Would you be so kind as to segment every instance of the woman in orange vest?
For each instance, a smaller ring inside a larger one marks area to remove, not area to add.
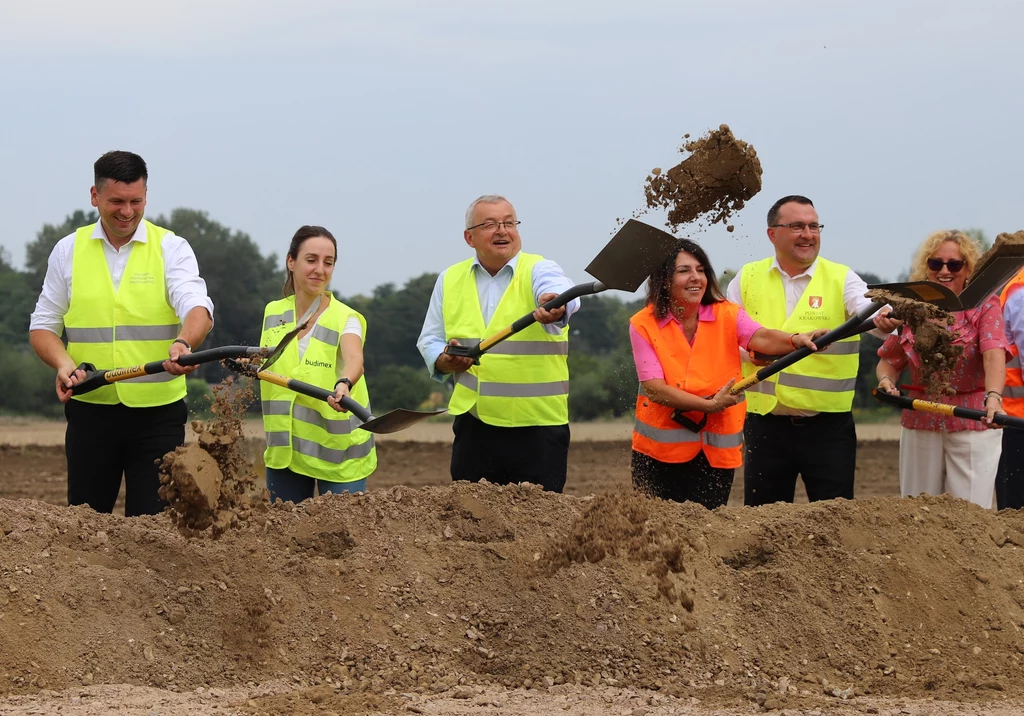
[[[816,349],[811,340],[825,333],[825,329],[795,335],[761,327],[738,306],[725,300],[705,251],[695,242],[680,238],[677,253],[664,262],[649,278],[646,305],[630,319],[630,336],[640,385],[632,443],[632,478],[635,489],[666,500],[699,502],[710,510],[728,503],[735,468],[742,464],[742,433],[746,409],[743,397],[730,395],[729,390],[741,374],[740,350],[779,355],[804,346]]]

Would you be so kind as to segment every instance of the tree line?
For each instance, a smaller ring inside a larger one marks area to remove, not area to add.
[[[194,250],[215,307],[215,324],[203,347],[259,344],[264,304],[280,296],[285,277],[283,256],[264,256],[248,234],[222,225],[203,211],[181,208],[150,220],[187,239]],[[423,273],[399,286],[391,282],[377,286],[370,295],[337,296],[365,316],[369,325],[364,365],[374,411],[379,413],[398,407],[414,408],[446,404],[448,396],[446,387],[430,379],[415,344],[438,273]],[[45,224],[26,248],[25,270],[14,268],[9,255],[0,250],[0,337],[0,362],[9,378],[0,396],[0,414],[59,416],[63,411],[54,394],[54,372],[37,358],[28,344],[29,319],[41,287],[52,247],[64,236],[97,220],[96,212],[76,210],[59,225]],[[584,297],[580,311],[572,317],[570,329],[570,416],[573,421],[618,417],[630,413],[636,400],[637,382],[627,331],[629,317],[642,307],[642,300],[624,301],[613,295]],[[869,388],[874,386],[875,352],[881,341],[867,334],[862,338],[857,406],[873,406]],[[201,367],[190,381],[190,397],[199,398],[207,392],[206,384],[220,381],[229,372],[217,363]],[[871,284],[880,280],[872,274],[860,274]],[[723,290],[734,271],[723,274]]]

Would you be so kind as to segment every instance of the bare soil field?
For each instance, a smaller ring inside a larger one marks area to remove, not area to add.
[[[860,439],[856,500],[707,511],[697,505],[652,501],[629,491],[629,449],[620,424],[574,427],[566,495],[554,495],[526,486],[451,484],[447,425],[427,425],[418,440],[383,439],[369,494],[320,497],[302,504],[260,505],[250,518],[217,538],[183,536],[167,515],[130,519],[66,506],[64,459],[59,425],[8,424],[2,434],[38,437],[40,445],[10,437],[0,451],[0,714],[516,714],[729,715],[768,711],[802,716],[864,714],[968,714],[1002,716],[1024,711],[1024,515],[1014,512],[993,513],[947,497],[899,499],[895,441]],[[261,437],[248,431],[245,445],[258,475]],[[731,505],[741,499],[739,471]]]

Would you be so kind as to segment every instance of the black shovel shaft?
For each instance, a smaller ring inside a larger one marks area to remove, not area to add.
[[[763,367],[755,373],[736,383],[730,391],[733,396],[755,384],[763,381],[815,352],[805,346],[789,353],[767,366]],[[887,304],[883,301],[875,301],[840,326],[814,340],[814,345],[820,350],[838,340],[848,337],[852,331],[869,319],[875,313]]]
[[[477,359],[488,350],[512,335],[521,331],[536,322],[535,316],[531,313],[518,319],[512,324],[498,333],[482,341],[477,346],[463,346],[447,345],[444,352],[453,356]],[[600,280],[576,285],[539,306],[548,310],[562,307],[574,299],[582,296],[596,294],[608,289]]]
[[[874,320],[870,318],[864,321],[858,326],[841,338],[849,338],[853,336],[862,334],[875,328]],[[774,361],[782,358],[785,354],[780,355],[760,353],[756,351],[752,353],[752,357],[757,360],[768,361]]]
[[[83,364],[78,367],[90,371],[84,380],[72,387],[72,394],[77,395],[84,394],[118,381],[164,372],[163,360],[130,367],[102,370],[97,370],[89,364]],[[266,351],[266,348],[243,346],[224,346],[179,356],[177,363],[183,366],[197,365],[229,358],[237,358],[258,355]]]
[[[257,373],[258,378],[275,384],[301,394],[324,401],[335,396],[334,392],[315,385],[266,371]],[[339,402],[346,409],[353,413],[361,422],[366,423],[374,419],[373,415],[363,406],[348,396],[344,396]]]
[[[883,390],[876,388],[872,390],[873,396],[880,402],[904,409],[940,414],[978,421],[987,416],[987,412],[980,410],[911,398],[907,396],[898,396],[892,395]],[[1024,430],[1024,419],[1002,414],[995,414],[992,422],[1005,427]]]

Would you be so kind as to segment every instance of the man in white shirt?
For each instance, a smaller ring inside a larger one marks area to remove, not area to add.
[[[794,499],[797,475],[802,476],[810,501],[841,497],[853,499],[856,452],[856,434],[851,410],[859,359],[859,339],[839,342],[781,372],[769,382],[759,383],[747,391],[748,412],[744,429],[744,479],[745,505],[753,506]],[[744,307],[747,313],[765,327],[793,332],[821,328],[834,329],[870,304],[865,283],[852,269],[819,257],[822,228],[811,199],[793,194],[780,199],[769,209],[767,234],[775,249],[774,257],[746,264],[727,287],[727,299]],[[889,333],[900,323],[881,315],[875,318],[876,331]],[[744,373],[752,372],[748,358]]]
[[[466,212],[463,238],[476,255],[444,270],[436,281],[417,346],[432,378],[441,382],[452,380],[453,392],[448,411],[455,416],[451,473],[453,480],[488,481],[499,484],[530,482],[560,493],[565,485],[570,431],[568,423],[568,319],[579,307],[579,298],[557,309],[545,310],[541,305],[573,286],[556,262],[523,251],[515,209],[502,195],[484,195],[473,201]],[[470,358],[453,356],[443,352],[449,343],[468,345],[491,337],[531,311],[537,322],[486,352],[475,366]]]
[[[49,258],[43,287],[30,321],[30,344],[42,360],[56,370],[56,397],[65,404],[69,505],[87,504],[98,511],[112,512],[124,474],[127,516],[159,513],[165,505],[158,496],[159,481],[156,461],[184,442],[184,427],[187,417],[184,375],[197,368],[181,366],[176,361],[204,339],[212,326],[213,309],[193,251],[185,240],[142,219],[146,205],[148,172],[143,158],[130,152],[112,150],[95,161],[91,201],[101,219],[94,225],[82,228],[57,242]],[[75,397],[73,387],[87,376],[80,364],[93,364],[96,369],[111,369],[163,359],[165,372],[124,381]]]

